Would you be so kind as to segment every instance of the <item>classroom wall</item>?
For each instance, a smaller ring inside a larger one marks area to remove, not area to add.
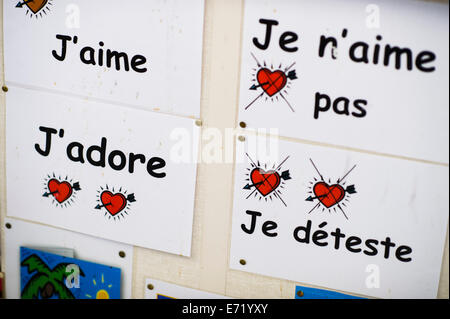
[[[233,164],[199,164],[198,169],[193,232],[192,257],[187,258],[156,251],[135,247],[133,265],[133,290],[132,294],[134,298],[144,298],[145,278],[149,277],[188,287],[238,298],[294,298],[295,287],[298,283],[231,270],[228,268],[231,237],[231,223],[233,196],[234,170]],[[244,0],[206,0],[205,15],[202,82],[201,117],[204,127],[218,127],[224,133],[226,128],[237,127],[237,122],[239,73]],[[2,227],[6,215],[5,121],[5,93],[0,91],[0,212]],[[449,298],[449,239],[448,230],[442,267],[438,298]],[[3,85],[4,81],[3,52],[3,31],[1,22],[0,43],[0,73]],[[2,249],[4,246],[4,227],[1,228]],[[447,4],[449,0],[428,0]],[[1,0],[0,12],[2,17],[3,0]],[[2,269],[5,262],[2,255]]]

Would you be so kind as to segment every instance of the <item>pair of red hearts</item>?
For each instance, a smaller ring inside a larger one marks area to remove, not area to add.
[[[279,186],[281,181],[281,177],[277,172],[273,171],[266,171],[259,169],[254,169],[250,175],[250,178],[253,184],[259,192],[259,193],[265,197],[275,191]],[[339,203],[345,198],[345,189],[341,186],[337,184],[331,186],[324,182],[319,182],[314,186],[313,191],[315,195],[324,206],[330,208]]]
[[[101,194],[100,199],[106,210],[113,216],[117,215],[119,213],[126,207],[127,203],[127,199],[124,195],[120,193],[114,194],[109,191],[105,191]],[[48,189],[55,199],[57,201],[61,204],[67,200],[72,196],[73,192],[73,188],[71,184],[66,181],[60,182],[55,179],[51,179],[48,183]]]

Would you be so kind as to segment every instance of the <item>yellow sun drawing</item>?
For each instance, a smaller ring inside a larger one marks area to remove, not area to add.
[[[109,296],[108,292],[107,291],[102,289],[103,290],[99,290],[96,295],[96,299],[110,299]]]
[[[95,298],[91,295],[90,294],[86,294],[86,297],[90,298],[88,299],[110,299],[110,295],[108,291],[108,290],[112,288],[112,284],[106,285],[105,282],[104,274],[101,274],[101,282],[99,283],[98,284],[95,278],[92,281],[95,287],[95,290],[97,290],[95,296]]]

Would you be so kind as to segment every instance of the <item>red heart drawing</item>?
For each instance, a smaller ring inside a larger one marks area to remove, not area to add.
[[[62,203],[71,197],[73,190],[72,186],[67,182],[62,182],[61,184],[58,180],[54,179],[51,179],[48,183],[48,188],[50,192],[59,203]]]
[[[49,0],[32,0],[27,2],[26,3],[27,7],[35,14],[39,12],[42,8],[44,8],[48,1]]]
[[[343,187],[339,185],[334,185],[330,186],[324,182],[320,182],[315,185],[313,190],[315,195],[323,205],[324,205],[328,208],[330,208],[343,200],[345,196],[345,191]]]
[[[259,84],[267,94],[271,97],[279,92],[286,86],[287,82],[287,77],[285,73],[279,70],[273,72],[266,68],[262,68],[257,74],[257,80]]]
[[[109,191],[104,191],[101,195],[100,199],[102,203],[108,212],[113,216],[117,215],[119,213],[125,208],[127,204],[127,200],[125,196],[119,193],[118,194],[114,194]]]
[[[265,197],[277,189],[280,184],[281,180],[280,176],[277,172],[273,171],[266,172],[258,168],[253,170],[250,176],[251,180],[253,184],[260,193]]]

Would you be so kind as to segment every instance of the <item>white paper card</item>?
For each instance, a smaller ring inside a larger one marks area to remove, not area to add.
[[[172,148],[177,142],[180,131],[192,140],[192,158],[197,156],[198,129],[193,120],[128,108],[13,87],[10,87],[7,97],[7,215],[21,218],[125,243],[186,256],[190,256],[196,177],[196,163],[192,161],[180,162],[172,157]]]
[[[3,228],[5,233],[5,272],[7,277],[6,284],[6,297],[9,299],[20,299],[20,247],[31,247],[44,246],[48,249],[53,248],[57,249],[64,248],[73,250],[75,254],[75,258],[92,262],[103,264],[121,269],[122,278],[121,287],[121,299],[130,299],[132,292],[132,273],[133,247],[128,245],[101,239],[81,234],[9,218],[5,218],[5,222],[11,225],[10,229]],[[118,253],[122,251],[125,253],[125,257],[121,258]]]
[[[37,0],[16,8],[17,1],[3,1],[4,23],[5,74],[7,83],[17,83],[102,99],[137,106],[151,110],[196,117],[200,115],[200,101],[204,0],[130,0],[126,1],[114,0]],[[63,43],[66,48],[63,54]]]
[[[221,295],[210,293],[196,289],[188,288],[174,284],[168,283],[163,281],[147,278],[146,281],[145,299],[228,299],[230,298]],[[150,285],[152,289],[148,289]]]
[[[250,128],[278,128],[279,135],[378,152],[445,163],[449,163],[449,33],[448,5],[417,1],[365,0],[358,1],[312,0],[295,1],[285,0],[246,0],[245,5],[239,110],[239,120],[247,123]]]
[[[231,254],[230,264],[231,268],[347,292],[383,298],[436,298],[448,221],[449,202],[448,197],[448,167],[284,141],[270,140],[274,157],[264,156],[264,147],[255,148],[256,137],[247,137],[247,143],[238,142],[238,162],[235,175],[235,180]]]
[[[75,251],[72,249],[63,248],[57,247],[42,247],[30,246],[26,248],[28,248],[44,252],[57,255],[63,256],[69,258],[75,258]]]

